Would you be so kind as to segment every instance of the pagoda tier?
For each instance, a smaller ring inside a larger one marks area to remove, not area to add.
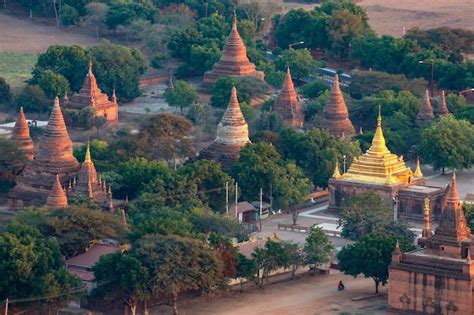
[[[437,115],[440,116],[445,116],[449,115],[449,111],[447,107],[446,99],[445,95],[445,91],[443,89],[441,96],[441,102]]]
[[[320,123],[320,127],[323,128],[328,129],[330,133],[337,137],[353,137],[355,134],[355,130],[353,125],[349,118],[348,110],[341,91],[339,84],[339,80],[338,75],[335,75],[333,84],[331,90],[329,99],[323,111],[322,118]]]
[[[19,144],[19,148],[25,153],[25,157],[29,160],[32,160],[34,156],[35,150],[33,142],[31,139],[28,125],[22,108],[21,106],[19,114],[12,132],[11,139],[17,141]]]
[[[430,123],[434,118],[433,108],[432,107],[428,90],[426,90],[424,99],[422,103],[419,111],[416,118],[416,122],[418,126],[423,127]]]
[[[47,126],[40,140],[36,156],[32,161],[28,162],[20,175],[16,179],[16,185],[11,191],[9,195],[9,200],[11,207],[16,208],[32,205],[44,205],[58,174],[63,186],[76,176],[81,166],[73,155],[73,149],[59,104],[59,100],[56,96],[54,103],[53,109]]]
[[[410,183],[413,173],[410,168],[406,167],[403,157],[399,157],[391,153],[386,146],[381,124],[382,120],[379,108],[379,114],[377,120],[377,126],[373,140],[371,145],[367,152],[355,159],[347,172],[341,176],[339,180],[363,182],[389,186],[401,184],[405,185]]]
[[[108,96],[100,90],[97,84],[95,76],[92,71],[92,62],[90,59],[89,64],[89,69],[80,91],[68,99],[65,98],[64,108],[79,110],[89,107],[93,110],[96,116],[104,117],[109,122],[114,122],[118,120],[118,105],[114,90],[112,100],[109,100]]]
[[[49,194],[47,198],[46,205],[49,208],[67,208],[68,206],[68,202],[67,197],[61,185],[60,180],[58,175],[56,175],[56,178],[50,193]]]
[[[78,174],[78,178],[76,182],[71,182],[70,188],[68,192],[69,196],[81,197],[88,198],[94,202],[103,206],[107,206],[109,199],[105,183],[98,179],[97,173],[95,167],[91,158],[90,149],[90,144],[88,143],[87,145],[85,157],[84,161]]]
[[[257,71],[254,64],[250,62],[247,56],[246,48],[237,29],[237,17],[234,15],[231,32],[223,49],[222,55],[219,61],[214,65],[212,70],[205,73],[203,79],[204,85],[208,86],[212,85],[222,76],[252,76],[262,80],[264,79],[264,73],[261,71]]]
[[[238,101],[236,88],[233,86],[231,93],[229,104],[219,124],[218,125],[216,138],[213,144],[201,152],[199,158],[202,159],[214,160],[220,162],[224,169],[228,169],[231,165],[239,160],[241,148],[250,142],[249,137],[248,126],[242,113]]]
[[[283,84],[280,94],[274,106],[274,111],[280,114],[283,118],[285,125],[296,128],[302,128],[304,123],[304,117],[302,112],[299,98],[295,90],[290,71],[288,67],[286,77]]]

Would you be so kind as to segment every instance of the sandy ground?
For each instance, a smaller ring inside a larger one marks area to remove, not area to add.
[[[97,43],[95,36],[91,36],[62,28],[58,28],[48,25],[22,18],[15,17],[7,15],[0,11],[0,51],[29,52],[37,53],[45,51],[50,45],[57,44],[61,44],[70,45],[74,44],[86,47]]]
[[[374,291],[374,285],[372,279],[356,278],[346,276],[337,271],[331,270],[331,274],[327,276],[309,276],[296,280],[292,280],[266,286],[263,290],[255,288],[247,289],[241,294],[232,292],[218,298],[200,298],[184,302],[179,305],[180,314],[189,315],[239,315],[243,314],[264,315],[280,315],[291,314],[298,315],[315,314],[319,315],[340,314],[363,314],[367,315],[386,314],[386,296],[380,296],[359,301],[352,301],[352,298],[371,295]],[[171,314],[170,307],[163,306],[152,310],[151,314]],[[344,282],[347,289],[339,293],[336,288],[339,279]],[[381,293],[387,292],[387,287],[381,287]]]
[[[386,34],[396,36],[402,36],[404,27],[407,30],[414,27],[419,27],[424,29],[445,26],[474,30],[474,0],[362,0],[357,3],[368,11],[369,18],[369,22],[373,29],[379,34]],[[314,7],[312,4],[290,3],[283,3],[286,10],[293,8],[300,7],[307,9]]]

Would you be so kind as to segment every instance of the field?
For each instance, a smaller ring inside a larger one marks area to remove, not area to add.
[[[361,0],[356,3],[367,10],[369,17],[369,22],[373,29],[379,34],[385,34],[400,37],[403,33],[403,28],[407,29],[415,27],[419,27],[425,29],[445,26],[474,30],[473,16],[474,16],[474,0]],[[315,5],[292,3],[284,2],[285,9],[300,7],[309,9]]]
[[[37,55],[33,53],[21,52],[0,52],[0,76],[5,78],[8,83],[14,88],[24,85],[24,81],[31,78],[31,70],[36,63]]]

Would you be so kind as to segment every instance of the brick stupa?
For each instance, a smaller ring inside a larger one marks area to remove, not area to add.
[[[105,93],[104,93],[99,89],[95,76],[92,71],[92,61],[89,59],[89,69],[80,91],[68,99],[66,97],[64,107],[69,109],[80,110],[88,107],[92,109],[96,116],[104,117],[109,122],[114,122],[118,121],[118,105],[114,90],[111,101]]]
[[[60,107],[58,98],[55,97],[53,109],[47,126],[42,136],[35,158],[31,161],[27,163],[22,173],[16,179],[16,185],[11,191],[9,195],[9,202],[11,207],[18,208],[31,205],[35,205],[44,206],[58,174],[62,185],[66,185],[70,180],[76,176],[81,166],[73,155],[73,146],[68,133]]]
[[[434,115],[432,106],[428,90],[426,90],[424,100],[423,100],[420,108],[416,118],[416,124],[420,127],[424,127],[428,125],[434,118]]]
[[[67,208],[68,206],[68,202],[67,197],[64,190],[61,185],[60,180],[58,175],[56,175],[56,179],[55,180],[52,188],[47,198],[46,205],[46,207],[51,208]]]
[[[249,135],[248,126],[242,113],[238,101],[236,87],[233,87],[231,93],[229,104],[218,126],[216,139],[210,146],[201,152],[199,158],[202,159],[214,160],[220,162],[224,169],[229,169],[231,165],[239,160],[241,148],[250,142]]]
[[[301,107],[299,98],[295,90],[291,75],[290,69],[288,67],[286,77],[283,84],[281,91],[277,100],[274,106],[274,111],[278,113],[283,117],[284,123],[287,126],[297,128],[302,128],[304,123],[304,118]]]
[[[392,260],[389,270],[389,287],[388,296],[389,310],[397,314],[463,314],[470,315],[474,314],[474,264],[471,256],[473,245],[473,239],[466,221],[456,187],[456,179],[454,174],[452,182],[447,198],[447,206],[441,217],[440,222],[433,235],[429,229],[425,234],[423,247],[403,254],[397,246],[392,255]]]
[[[341,136],[352,138],[355,134],[355,130],[353,125],[349,118],[349,116],[346,104],[344,100],[342,92],[339,85],[339,80],[338,75],[335,75],[333,84],[331,90],[329,99],[323,111],[322,118],[320,123],[320,127],[323,128],[328,129],[330,133],[337,137],[343,137]]]
[[[30,134],[29,127],[24,114],[22,106],[19,112],[19,114],[12,132],[11,139],[17,141],[21,150],[25,153],[26,160],[32,160],[34,156],[35,150],[33,142],[31,139]]]
[[[213,67],[213,69],[205,73],[203,79],[204,86],[211,86],[222,76],[251,76],[263,80],[265,74],[261,71],[257,71],[255,65],[249,61],[244,43],[237,29],[237,17],[234,15],[231,32],[223,49],[222,55],[220,59]]]
[[[71,181],[68,192],[70,196],[87,198],[96,203],[104,207],[108,205],[109,200],[107,192],[107,188],[105,182],[101,180],[98,176],[93,162],[91,157],[90,150],[90,145],[91,144],[87,143],[85,158],[82,164],[79,172],[77,181]]]
[[[446,99],[445,95],[445,91],[443,90],[441,94],[441,101],[438,112],[437,113],[438,116],[445,116],[449,115],[449,111],[447,107]]]

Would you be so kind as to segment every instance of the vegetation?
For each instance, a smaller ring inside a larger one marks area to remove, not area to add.
[[[26,81],[31,78],[31,72],[35,64],[37,59],[37,55],[32,53],[6,52],[0,52],[0,71],[1,75],[10,86],[16,88],[24,86]],[[16,65],[13,68],[12,65]]]
[[[198,95],[196,90],[193,86],[186,82],[179,79],[174,85],[174,89],[170,89],[165,92],[165,99],[169,105],[175,107],[179,107],[182,115],[183,109],[189,107],[195,103],[198,99]]]

